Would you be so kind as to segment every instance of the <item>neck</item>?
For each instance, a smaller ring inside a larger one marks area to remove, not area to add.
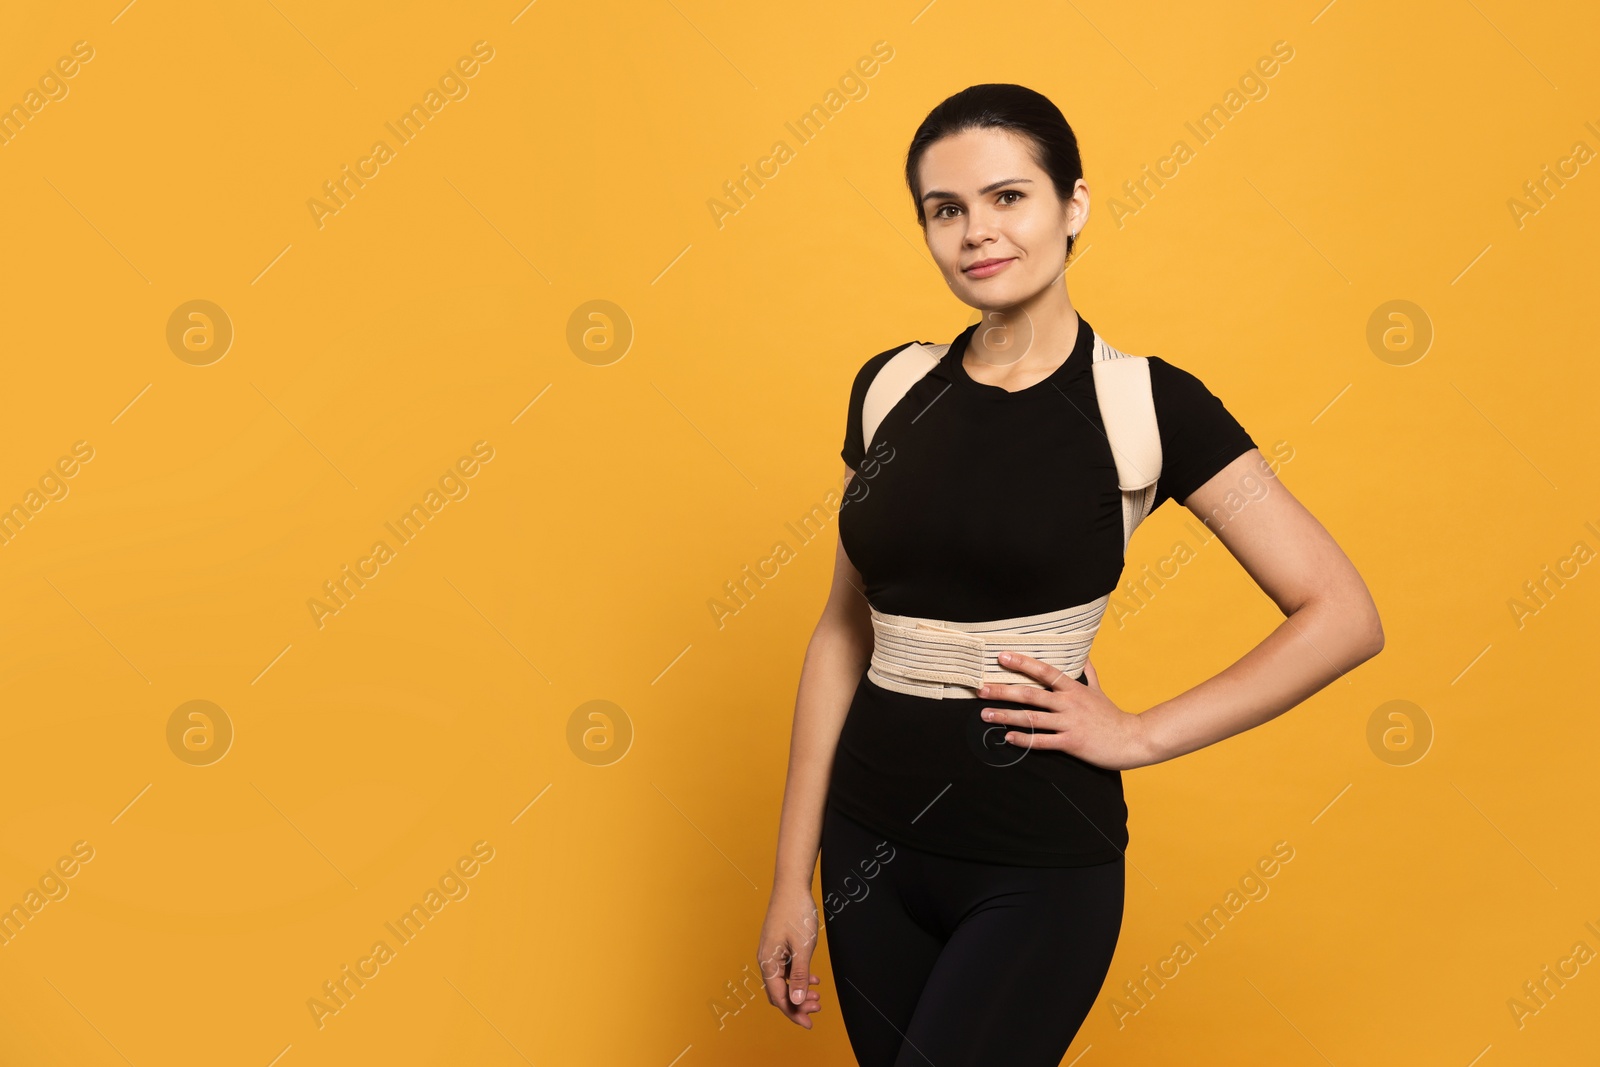
[[[1026,302],[1008,308],[984,310],[982,321],[969,342],[967,352],[975,362],[988,364],[1055,367],[1068,357],[1076,341],[1079,326],[1077,313],[1064,286],[1051,285]]]

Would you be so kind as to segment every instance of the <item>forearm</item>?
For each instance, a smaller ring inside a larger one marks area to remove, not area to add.
[[[833,758],[841,730],[861,674],[871,655],[871,635],[845,623],[825,622],[818,627],[808,645],[798,687],[775,863],[775,887],[790,886],[809,893],[820,845],[821,829]]]
[[[1312,601],[1287,616],[1283,623],[1247,654],[1214,677],[1141,713],[1140,719],[1147,721],[1151,763],[1158,763],[1202,748],[1269,721],[1300,703],[1381,650],[1383,642],[1381,626],[1363,587],[1360,593]]]

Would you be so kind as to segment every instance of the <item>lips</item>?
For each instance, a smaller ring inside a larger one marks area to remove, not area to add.
[[[963,268],[965,273],[981,277],[992,275],[1014,261],[1015,257],[1007,257],[1005,258],[995,258],[987,259]]]

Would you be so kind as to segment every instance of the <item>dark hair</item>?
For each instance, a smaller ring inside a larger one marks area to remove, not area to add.
[[[906,160],[906,180],[912,196],[919,225],[927,225],[917,176],[921,157],[932,144],[946,137],[974,129],[996,128],[1018,134],[1030,141],[1035,162],[1049,175],[1059,197],[1068,200],[1083,172],[1076,136],[1060,110],[1046,96],[1018,84],[988,83],[971,86],[943,100],[927,115],[913,137]],[[1075,237],[1068,235],[1067,256],[1071,255]]]

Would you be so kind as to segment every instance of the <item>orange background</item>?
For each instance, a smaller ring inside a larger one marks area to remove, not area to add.
[[[1079,132],[1094,206],[1068,286],[1087,319],[1125,352],[1160,355],[1202,377],[1264,447],[1288,443],[1280,477],[1335,534],[1374,589],[1388,638],[1382,655],[1270,725],[1126,778],[1131,835],[1126,922],[1106,987],[1067,1058],[1085,1064],[1554,1064],[1591,1053],[1600,982],[1586,965],[1520,1026],[1507,1003],[1582,943],[1600,950],[1593,689],[1578,667],[1595,637],[1600,482],[1593,460],[1593,333],[1576,304],[1593,293],[1600,137],[1591,12],[1577,4],[1270,5],[1158,12],[1118,5],[604,4],[154,4],[10,5],[0,17],[0,104],[42,102],[0,147],[8,223],[0,506],[39,504],[0,548],[5,774],[0,779],[0,905],[54,892],[0,950],[0,1060],[9,1064],[716,1064],[849,1062],[823,946],[824,1010],[809,1033],[732,991],[751,968],[768,894],[797,672],[830,581],[834,523],[719,628],[709,604],[837,485],[848,386],[865,357],[908,339],[950,340],[969,320],[926,256],[901,176],[907,142],[928,108],[969,83],[1013,80],[1049,94]],[[1170,697],[1233,662],[1280,616],[1215,541],[1095,651],[1107,693],[1131,711]],[[1281,841],[1294,857],[1158,994],[1118,1025],[1116,998]],[[407,144],[386,130],[482,41],[490,51]],[[1188,513],[1168,504],[1133,539],[1129,578],[1191,536]],[[383,938],[399,948],[336,1013],[307,1006]],[[790,157],[721,225],[710,203],[781,139]],[[334,614],[307,607],[381,539],[395,551]],[[1404,328],[1433,332],[1427,351],[1368,343],[1373,316],[1395,299],[1415,305]],[[335,212],[307,206],[384,139],[394,151]],[[1520,623],[1510,603],[1583,542],[1587,561]],[[1121,190],[1182,138],[1193,154],[1141,207]],[[452,895],[409,944],[385,929],[440,884]],[[785,127],[836,90],[837,113],[804,145]],[[403,544],[386,528],[437,488],[437,514]],[[1523,190],[1574,152],[1586,155],[1540,202]],[[1204,145],[1184,125],[1231,101],[1227,126]],[[1267,78],[1247,77],[1280,40],[1294,53]],[[57,83],[46,77],[82,40],[93,54]],[[1384,732],[1391,701],[1410,701],[1409,735]],[[880,40],[893,54],[867,77],[846,77]],[[220,709],[168,727],[191,700]],[[493,457],[451,477],[480,441]]]

